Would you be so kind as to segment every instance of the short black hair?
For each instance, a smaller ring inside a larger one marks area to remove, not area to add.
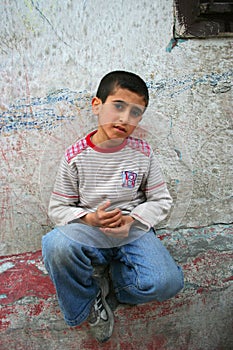
[[[145,106],[147,107],[149,102],[149,94],[147,86],[144,80],[140,77],[134,73],[130,72],[117,70],[118,71],[113,71],[107,74],[101,79],[96,95],[104,104],[108,96],[114,94],[114,91],[118,88],[126,89],[138,94],[143,97],[145,102]]]

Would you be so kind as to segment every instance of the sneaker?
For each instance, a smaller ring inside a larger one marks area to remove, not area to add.
[[[96,339],[101,343],[106,342],[111,336],[113,331],[114,323],[114,316],[112,311],[110,307],[107,303],[105,299],[109,292],[109,288],[107,279],[103,278],[100,283],[100,290],[91,309],[91,311],[87,320],[91,328],[91,332]]]

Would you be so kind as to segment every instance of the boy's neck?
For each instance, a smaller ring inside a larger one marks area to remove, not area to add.
[[[98,136],[98,131],[93,135],[91,136],[91,140],[94,145],[104,149],[108,148],[112,148],[120,146],[125,140],[124,138],[108,139],[104,141],[100,140]]]

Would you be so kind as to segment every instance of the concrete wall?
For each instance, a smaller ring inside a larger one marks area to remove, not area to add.
[[[171,49],[173,19],[173,0],[139,1],[73,1],[54,1],[6,0],[0,4],[1,33],[0,48],[1,76],[0,113],[1,142],[0,195],[1,216],[0,225],[0,253],[2,257],[1,277],[14,295],[15,288],[7,274],[16,265],[17,253],[22,258],[40,250],[41,236],[52,227],[46,214],[48,200],[58,162],[65,147],[79,137],[94,128],[96,121],[90,112],[90,100],[94,93],[100,78],[110,70],[121,69],[133,71],[141,75],[148,83],[151,97],[150,106],[142,123],[142,133],[153,144],[174,199],[174,207],[169,217],[160,227],[160,234],[169,238],[164,242],[186,269],[187,289],[179,298],[195,295],[192,313],[188,314],[192,304],[186,303],[182,325],[185,329],[185,318],[196,317],[196,337],[189,348],[188,328],[181,345],[176,349],[226,349],[230,342],[229,317],[216,311],[216,319],[211,328],[224,322],[226,332],[218,331],[219,343],[213,335],[214,343],[208,337],[195,348],[200,332],[198,322],[204,322],[203,330],[209,328],[203,320],[209,317],[214,319],[214,305],[220,310],[230,310],[232,274],[230,270],[232,246],[230,235],[232,231],[232,146],[232,59],[233,53],[232,38],[193,39],[178,43]],[[195,309],[204,305],[195,293],[202,287],[202,276],[197,272],[206,273],[204,287],[216,294],[207,293],[208,309],[195,317]],[[21,337],[18,326],[14,327],[24,317],[7,311],[3,314],[9,321],[8,333],[16,330]],[[42,341],[40,337],[29,343],[21,349],[38,349]],[[54,335],[53,348],[59,349],[64,338]],[[164,340],[158,347],[152,338],[153,348],[172,349]],[[4,304],[9,299],[5,289],[0,294]],[[220,277],[221,283],[212,277],[216,268]],[[144,323],[139,316],[139,323],[135,325],[135,329]],[[158,321],[161,325],[160,333],[167,321]],[[25,299],[21,296],[13,298],[14,302]],[[43,322],[48,326],[49,312]],[[170,343],[176,338],[171,331]],[[15,256],[9,265],[9,255]],[[66,349],[74,349],[69,343]],[[147,328],[147,335],[153,336]],[[198,275],[193,279],[194,271]],[[150,317],[155,317],[151,310]]]

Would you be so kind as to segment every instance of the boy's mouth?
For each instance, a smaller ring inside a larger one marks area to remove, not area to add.
[[[125,134],[126,130],[123,126],[115,125],[114,128],[121,132],[124,132]]]

